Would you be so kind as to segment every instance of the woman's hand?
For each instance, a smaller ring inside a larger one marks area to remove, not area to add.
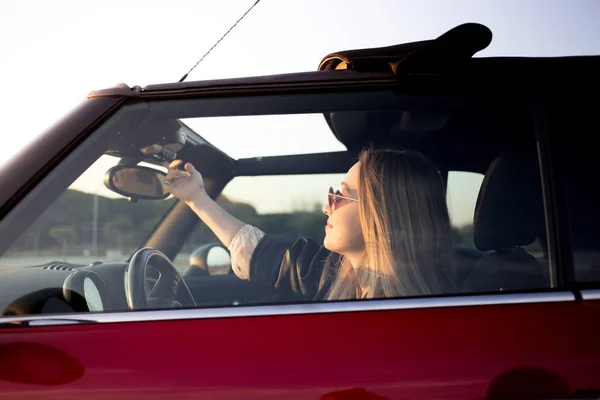
[[[167,175],[165,179],[165,183],[169,192],[186,203],[198,201],[207,196],[201,174],[195,169],[191,163],[187,162],[184,166],[184,171],[176,168],[183,163],[181,160],[174,160],[167,166],[168,170]]]
[[[213,232],[225,247],[228,247],[232,240],[235,236],[245,224],[231,215],[219,205],[210,198],[206,192],[201,174],[189,162],[184,164],[184,171],[177,168],[182,164],[182,160],[175,160],[169,164],[165,162],[163,165],[168,168],[166,179],[167,189],[170,193],[182,200]]]

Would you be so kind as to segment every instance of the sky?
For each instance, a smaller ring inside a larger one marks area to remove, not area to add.
[[[124,82],[131,86],[178,81],[243,13],[253,4],[256,0],[177,0],[163,1],[143,0],[66,1],[0,0],[0,134],[6,148],[12,155],[84,99],[89,92]],[[552,56],[600,54],[600,0],[504,0],[488,1],[474,0],[432,1],[378,0],[362,1],[340,0],[262,0],[189,76],[187,81],[308,71],[315,70],[324,55],[339,50],[382,46],[434,38],[463,22],[479,22],[489,27],[494,35],[491,45],[476,56]],[[229,151],[243,155],[244,148],[233,146]],[[307,152],[313,149],[294,144],[294,148]],[[232,145],[225,132],[220,141]],[[334,150],[336,142],[320,144]],[[459,182],[456,187],[459,193],[463,184]]]

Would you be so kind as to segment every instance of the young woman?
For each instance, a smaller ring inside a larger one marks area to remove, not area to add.
[[[180,160],[173,161],[169,167],[166,182],[170,192],[188,205],[230,251],[233,270],[238,277],[267,284],[275,288],[285,297],[291,299],[331,300],[399,297],[449,293],[455,291],[448,275],[453,259],[451,244],[451,227],[445,197],[444,183],[434,164],[419,152],[407,150],[367,149],[361,153],[358,160],[347,173],[339,191],[329,188],[328,199],[322,210],[327,216],[326,235],[322,245],[304,237],[290,244],[275,236],[268,234],[233,217],[213,201],[205,192],[201,175],[189,162],[184,165],[185,171],[177,170]]]

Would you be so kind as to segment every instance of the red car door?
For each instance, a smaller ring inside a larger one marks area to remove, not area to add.
[[[597,345],[598,307],[574,301],[572,293],[547,294],[497,295],[415,300],[393,300],[362,304],[351,304],[261,307],[211,313],[203,310],[152,312],[142,315],[126,314],[97,316],[107,323],[10,328],[1,331],[3,378],[0,388],[3,397],[14,399],[44,398],[137,399],[200,398],[236,399],[240,398],[337,399],[388,398],[392,399],[569,398],[577,390],[597,390],[600,376],[600,351]],[[148,319],[140,322],[116,322],[116,320]],[[52,351],[40,351],[40,344]]]

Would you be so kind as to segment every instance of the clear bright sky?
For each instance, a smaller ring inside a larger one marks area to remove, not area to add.
[[[165,1],[143,0],[68,1],[0,0],[0,133],[6,153],[13,154],[85,98],[90,91],[124,82],[132,86],[177,81],[256,0],[175,0]],[[382,46],[434,38],[456,25],[466,22],[479,22],[488,26],[494,35],[491,45],[476,56],[550,56],[600,54],[600,0],[495,0],[436,0],[377,0],[363,1],[341,0],[262,0],[250,13],[188,77],[187,81],[217,78],[262,75],[315,70],[323,56],[337,50]]]

